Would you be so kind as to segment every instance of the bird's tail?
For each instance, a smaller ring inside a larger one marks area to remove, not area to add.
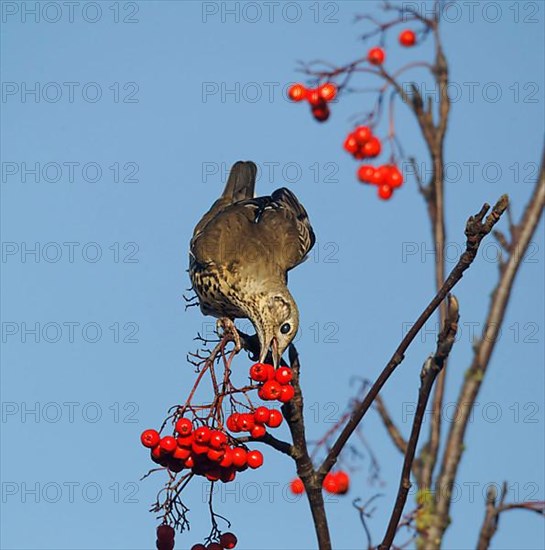
[[[232,166],[229,177],[222,195],[222,199],[226,199],[231,203],[233,203],[254,197],[254,193],[256,178],[257,168],[256,164],[250,161],[238,161]]]

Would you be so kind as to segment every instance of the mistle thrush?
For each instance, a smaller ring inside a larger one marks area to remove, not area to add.
[[[257,166],[252,162],[239,161],[233,165],[223,193],[196,226],[190,245],[190,277],[203,313],[220,318],[248,318],[255,328],[260,344],[260,361],[264,362],[270,348],[274,365],[277,366],[283,353],[297,333],[299,321],[297,306],[287,287],[287,272],[302,262],[315,243],[315,236],[305,210],[293,193],[285,188],[276,189],[271,196],[254,197]]]

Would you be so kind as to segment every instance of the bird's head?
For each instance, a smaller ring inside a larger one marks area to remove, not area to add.
[[[252,320],[260,342],[260,362],[264,362],[270,349],[274,368],[278,367],[282,355],[297,333],[299,325],[299,316],[296,304],[286,287],[266,295],[260,302],[259,312]]]

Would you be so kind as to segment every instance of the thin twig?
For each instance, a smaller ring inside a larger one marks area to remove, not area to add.
[[[545,205],[545,148],[539,177],[533,192],[528,202],[521,221],[516,227],[516,240],[512,242],[512,248],[518,252],[510,255],[501,274],[500,279],[492,295],[489,309],[483,331],[486,337],[477,342],[474,348],[473,361],[465,378],[457,400],[457,414],[450,427],[440,471],[436,485],[436,516],[428,532],[431,548],[438,548],[432,541],[440,541],[450,521],[449,514],[451,501],[449,488],[454,483],[462,456],[464,438],[473,406],[479,392],[501,329],[507,307],[516,275],[522,263],[531,238],[536,230]]]
[[[439,291],[422,313],[403,339],[374,384],[363,399],[355,408],[349,420],[333,445],[318,471],[319,475],[323,478],[328,473],[335,463],[341,451],[382,388],[391,375],[403,360],[407,349],[426,322],[451,290],[458,283],[475,259],[481,241],[492,229],[506,209],[508,202],[508,197],[504,194],[498,201],[490,213],[485,219],[486,214],[490,208],[488,204],[484,205],[476,215],[470,217],[467,223],[465,232],[467,238],[465,251]]]
[[[416,411],[407,448],[405,455],[400,483],[396,500],[384,539],[378,547],[379,550],[389,550],[396,535],[411,484],[410,478],[412,466],[428,400],[435,381],[442,369],[455,341],[458,328],[459,310],[457,299],[453,295],[449,296],[447,316],[443,329],[439,335],[435,354],[425,362],[421,372],[421,383]]]

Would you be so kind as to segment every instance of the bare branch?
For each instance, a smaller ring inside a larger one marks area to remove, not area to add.
[[[403,339],[376,381],[359,404],[355,407],[349,420],[333,445],[318,471],[319,475],[323,478],[335,463],[341,451],[382,388],[391,375],[403,360],[405,352],[425,323],[452,289],[463,276],[464,272],[469,268],[475,258],[482,239],[490,232],[505,210],[508,204],[508,197],[503,194],[485,220],[485,216],[489,209],[489,205],[485,204],[477,215],[470,217],[467,223],[465,233],[467,238],[465,251],[439,291],[422,313]]]
[[[403,454],[405,454],[407,446],[407,442],[393,421],[380,395],[376,395],[374,404],[395,446]]]
[[[531,511],[535,512],[541,515],[545,515],[545,501],[537,501],[505,504],[505,499],[507,492],[507,483],[503,482],[502,492],[499,503],[497,503],[497,493],[494,485],[488,489],[487,496],[485,517],[482,524],[477,545],[477,550],[488,550],[492,539],[497,530],[501,513],[505,511],[517,509]]]
[[[442,369],[454,343],[458,329],[459,311],[457,298],[450,295],[447,317],[444,327],[439,336],[435,353],[425,362],[421,372],[421,383],[416,411],[404,460],[399,489],[394,507],[383,542],[379,545],[378,550],[389,550],[395,537],[411,485],[410,476],[419,436],[427,404],[434,382]]]
[[[483,331],[487,336],[479,341],[474,347],[474,357],[459,394],[457,402],[457,415],[450,427],[440,472],[436,485],[438,489],[436,493],[436,515],[434,523],[428,531],[429,541],[440,540],[449,523],[450,497],[449,489],[455,481],[462,455],[464,438],[473,405],[479,392],[501,329],[507,307],[516,275],[522,263],[527,248],[540,220],[545,204],[545,150],[539,177],[531,197],[527,205],[521,221],[516,227],[516,238],[512,243],[512,250],[517,251],[509,256],[501,273],[499,281],[492,295],[489,309]]]

